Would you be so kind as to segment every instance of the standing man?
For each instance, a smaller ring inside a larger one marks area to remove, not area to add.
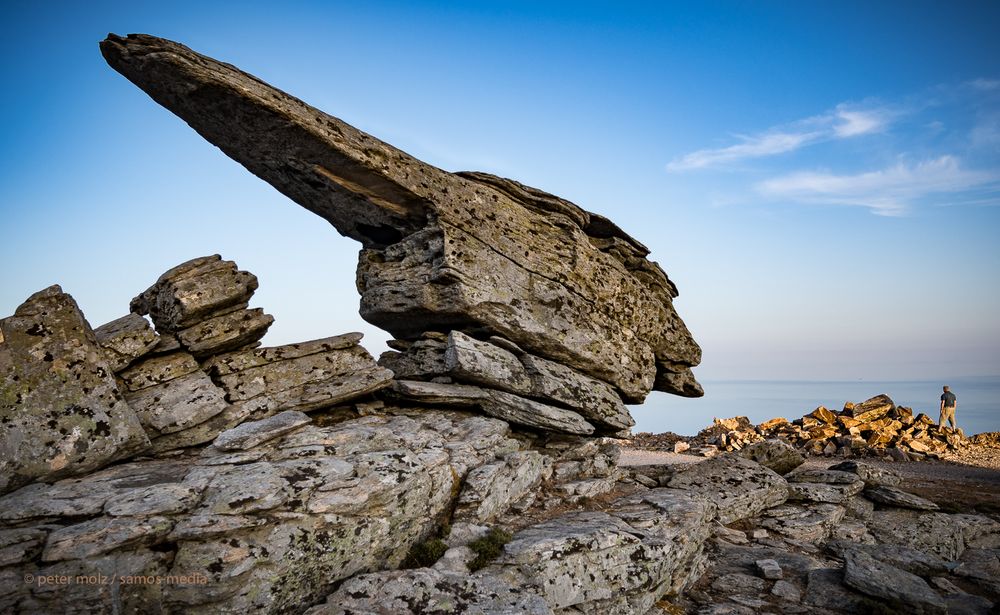
[[[946,419],[950,424],[952,429],[956,429],[955,415],[955,411],[957,407],[957,400],[955,394],[950,391],[950,387],[946,385],[943,388],[943,393],[940,398],[940,414],[939,427],[944,428]]]

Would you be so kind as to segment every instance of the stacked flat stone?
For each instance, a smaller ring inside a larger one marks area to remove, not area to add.
[[[257,277],[246,271],[240,271],[234,262],[222,260],[219,254],[192,259],[165,272],[151,287],[131,301],[131,313],[150,316],[159,334],[176,341],[179,347],[199,359],[229,351],[255,346],[266,333],[274,319],[260,308],[248,309],[249,300],[258,286]]]
[[[479,340],[460,331],[452,331],[446,335],[429,331],[414,342],[395,340],[389,344],[401,351],[383,353],[378,363],[393,370],[398,380],[393,390],[398,397],[411,401],[463,407],[477,406],[485,413],[522,426],[579,435],[626,433],[634,423],[622,400],[610,385],[556,362],[527,353],[510,341],[496,337]]]
[[[248,309],[248,302],[257,285],[256,277],[216,255],[192,259],[165,272],[152,286],[132,301],[132,313],[92,330],[72,298],[56,285],[33,295],[12,316],[0,321],[0,419],[0,493],[31,482],[84,474],[141,452],[153,454],[208,443],[221,433],[246,421],[262,419],[284,411],[314,411],[364,398],[391,384],[392,372],[379,366],[359,344],[362,335],[355,333],[272,348],[258,348],[260,339],[274,319],[259,309]],[[149,314],[156,326],[156,332],[142,315]]]

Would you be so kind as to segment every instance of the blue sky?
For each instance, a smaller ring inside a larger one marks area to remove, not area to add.
[[[0,315],[10,314],[29,294],[55,282],[74,295],[95,327],[127,312],[128,301],[167,268],[190,257],[217,252],[259,275],[261,286],[253,302],[278,318],[265,341],[274,345],[361,329],[375,355],[387,337],[358,318],[354,271],[358,246],[232,162],[105,64],[96,45],[107,33],[144,32],[173,39],[249,72],[443,169],[491,171],[549,191],[610,217],[646,244],[681,290],[676,306],[706,351],[700,379],[928,379],[1000,374],[1000,42],[998,3],[861,2],[757,3],[452,3],[375,1],[258,3],[61,3],[6,3],[0,59],[3,80],[0,182],[3,233]]]

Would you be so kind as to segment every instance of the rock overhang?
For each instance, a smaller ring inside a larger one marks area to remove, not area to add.
[[[451,173],[428,164],[228,64],[197,53],[172,41],[138,33],[122,37],[110,34],[100,47],[109,64],[232,158],[303,207],[326,219],[342,234],[363,243],[357,276],[362,318],[402,339],[416,339],[422,332],[459,330],[504,336],[537,355],[564,363],[612,385],[626,402],[639,404],[652,389],[688,396],[703,394],[690,369],[701,361],[701,350],[674,308],[677,289],[657,263],[646,259],[649,250],[606,218],[586,211],[566,200],[511,180],[477,172]]]

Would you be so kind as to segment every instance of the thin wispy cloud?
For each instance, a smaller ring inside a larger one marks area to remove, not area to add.
[[[752,135],[737,137],[739,142],[717,148],[701,149],[679,157],[667,164],[668,171],[714,170],[737,179],[747,177],[742,187],[743,202],[861,207],[881,216],[902,216],[918,206],[969,206],[1000,205],[1000,78],[984,78],[939,85],[891,102],[868,100],[857,103],[842,103],[821,114],[773,127]],[[811,170],[801,168],[802,157],[794,153],[808,147]],[[760,173],[769,168],[772,178],[760,181]],[[752,159],[762,161],[754,165],[735,163]]]
[[[975,89],[982,91],[993,91],[1000,90],[1000,79],[994,79],[978,78],[967,83]]]
[[[666,165],[669,171],[676,172],[707,168],[749,159],[767,157],[791,152],[812,144],[835,139],[845,139],[882,131],[889,125],[895,113],[886,108],[858,108],[845,103],[824,114],[804,119],[785,125],[771,128],[758,134],[738,137],[739,143],[718,148],[701,149],[679,157]]]
[[[819,137],[819,133],[807,133],[775,132],[749,137],[742,137],[741,143],[721,148],[699,150],[683,156],[667,165],[668,170],[677,171],[703,168],[750,158],[755,158],[774,155],[792,151]]]
[[[948,204],[949,200],[964,199],[979,193],[978,201],[993,201],[1000,198],[996,192],[1000,186],[1000,174],[994,171],[982,171],[963,168],[957,158],[948,155],[912,164],[901,163],[880,170],[850,175],[813,172],[797,172],[761,182],[755,186],[757,192],[765,197],[788,200],[800,203],[867,207],[875,214],[889,216],[903,215],[915,204],[931,196],[944,197],[941,204]],[[995,193],[984,198],[980,194],[991,191]]]
[[[848,138],[882,131],[889,123],[889,115],[886,111],[874,110],[852,110],[839,107],[834,114],[838,121],[834,123],[833,128],[834,135],[839,138]]]

